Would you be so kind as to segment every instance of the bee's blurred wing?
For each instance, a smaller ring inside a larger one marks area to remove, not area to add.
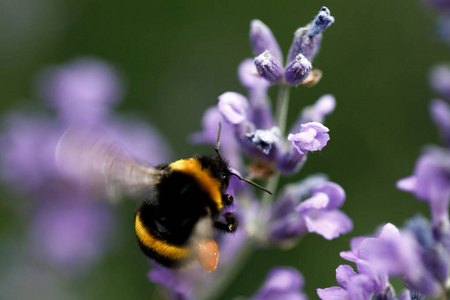
[[[143,197],[150,194],[155,186],[160,180],[164,172],[144,163],[139,162],[135,159],[124,149],[119,144],[96,132],[87,128],[72,126],[63,135],[57,145],[55,154],[56,164],[63,174],[80,183],[83,187],[87,187],[100,196],[105,196],[113,201],[129,196],[134,197]]]

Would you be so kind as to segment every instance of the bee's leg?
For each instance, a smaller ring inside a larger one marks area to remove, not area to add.
[[[232,196],[228,194],[222,194],[222,201],[226,207],[227,206],[228,206],[232,204],[233,202],[233,196]]]
[[[238,226],[238,221],[237,219],[232,213],[228,212],[224,214],[225,219],[227,223],[227,224],[222,223],[218,221],[215,221],[214,223],[214,227],[222,231],[229,233],[234,233],[236,230]]]

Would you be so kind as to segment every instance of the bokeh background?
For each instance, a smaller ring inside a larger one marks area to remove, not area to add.
[[[382,223],[391,222],[401,227],[404,220],[420,211],[428,215],[427,204],[416,201],[412,195],[396,190],[395,181],[410,174],[424,144],[439,143],[438,133],[428,114],[429,101],[435,96],[429,85],[428,74],[431,66],[449,59],[448,47],[439,40],[435,32],[436,14],[418,0],[374,1],[268,1],[143,1],[99,0],[93,1],[24,0],[0,0],[0,114],[5,115],[9,110],[21,107],[37,109],[42,105],[36,100],[35,78],[38,72],[49,65],[65,63],[80,56],[93,56],[111,63],[121,72],[126,83],[125,98],[117,109],[122,113],[138,112],[142,118],[153,124],[168,139],[176,157],[188,157],[195,153],[212,152],[211,147],[193,146],[187,140],[188,135],[199,130],[203,111],[216,103],[218,95],[226,91],[246,92],[239,84],[236,74],[238,64],[252,54],[248,38],[249,24],[252,19],[260,19],[271,28],[285,53],[290,45],[294,30],[310,22],[323,4],[329,8],[336,21],[325,33],[321,51],[314,61],[314,67],[323,70],[324,78],[313,88],[300,87],[292,89],[289,122],[293,122],[301,108],[312,103],[324,94],[331,93],[337,98],[337,108],[325,123],[331,130],[331,141],[322,152],[311,155],[304,169],[294,177],[282,179],[284,183],[302,178],[316,172],[324,172],[345,188],[347,200],[343,209],[354,221],[354,232],[330,242],[310,233],[295,247],[289,250],[263,249],[254,253],[221,299],[229,299],[238,295],[249,296],[256,291],[270,268],[276,265],[290,265],[300,269],[306,280],[305,290],[311,299],[316,299],[315,288],[335,285],[335,268],[342,262],[338,252],[349,249],[350,237],[371,233]],[[155,286],[146,279],[149,266],[137,247],[133,230],[135,203],[126,203],[116,207],[120,221],[114,251],[109,251],[85,274],[73,278],[63,293],[71,299],[155,299]],[[18,243],[25,233],[17,207],[27,206],[26,201],[3,186],[0,195],[0,237],[4,243]],[[8,256],[2,255],[0,265],[10,261]],[[276,87],[270,93],[275,99]]]

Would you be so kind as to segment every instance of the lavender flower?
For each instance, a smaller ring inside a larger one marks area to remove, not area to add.
[[[293,146],[298,150],[301,155],[308,151],[316,151],[321,150],[326,145],[330,138],[327,133],[329,130],[328,128],[317,122],[309,122],[311,123],[302,124],[300,133],[294,134],[289,134],[288,140],[291,141]]]
[[[326,177],[322,176],[311,176],[303,181],[293,185],[289,185],[284,188],[280,194],[273,208],[271,220],[271,227],[270,239],[278,243],[290,242],[294,238],[296,238],[307,232],[314,232],[330,240],[335,238],[352,230],[353,226],[352,222],[349,217],[338,209],[345,202],[345,193],[343,189],[335,183],[326,181]]]
[[[123,92],[123,86],[117,71],[113,67],[106,63],[97,59],[91,58],[81,58],[64,65],[51,67],[43,71],[39,78],[39,86],[40,96],[52,107],[56,109],[60,118],[66,122],[71,122],[81,120],[98,121],[106,117],[112,106],[116,104],[122,96]]]

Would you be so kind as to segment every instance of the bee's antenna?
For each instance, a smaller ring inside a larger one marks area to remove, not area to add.
[[[254,186],[271,195],[273,194],[267,189],[259,185],[254,182],[239,175],[235,173],[231,173],[231,175],[233,175],[237,177],[238,179],[250,184]]]
[[[221,157],[219,150],[220,143],[221,127],[221,122],[219,122],[218,134],[216,143],[215,150],[218,156]]]

